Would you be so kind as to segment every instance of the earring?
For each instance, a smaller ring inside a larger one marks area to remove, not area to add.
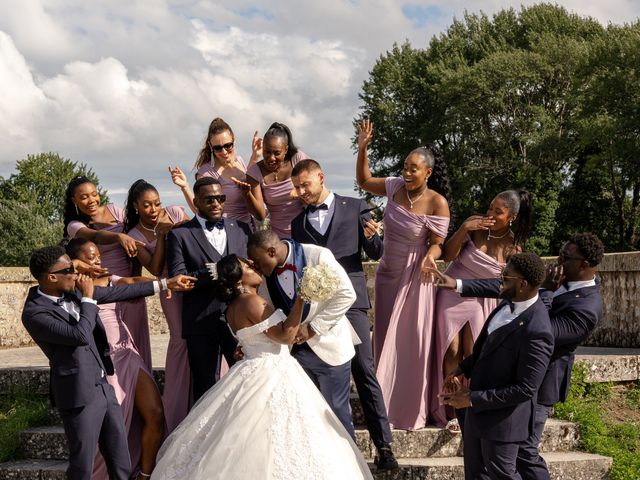
[[[513,222],[513,220],[510,220],[509,223],[509,227],[511,227]]]
[[[77,204],[74,203],[75,208],[77,216],[78,214],[79,216],[79,210]]]
[[[139,213],[138,209],[136,207],[135,212],[137,216]]]

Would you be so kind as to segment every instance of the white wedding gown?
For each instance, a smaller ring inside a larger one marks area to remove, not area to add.
[[[244,360],[239,362],[213,387],[198,401],[184,420],[165,441],[160,450],[157,465],[152,474],[152,480],[215,480],[342,480],[373,479],[366,462],[349,435],[302,368],[290,354],[287,346],[272,341],[262,332],[286,319],[282,311],[277,310],[272,316],[258,324],[239,330],[236,334],[244,354]]]

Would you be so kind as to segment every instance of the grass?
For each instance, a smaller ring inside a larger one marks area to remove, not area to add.
[[[0,395],[0,462],[4,462],[16,458],[17,451],[19,444],[19,432],[30,427],[41,425],[46,422],[49,410],[49,403],[46,397],[36,395],[15,393],[17,394]]]
[[[640,383],[636,382],[615,386],[609,383],[585,383],[586,366],[578,363],[574,367],[570,392],[566,402],[555,406],[554,416],[566,420],[578,423],[580,427],[580,447],[588,452],[613,457],[613,466],[608,478],[612,480],[637,480],[640,476]]]

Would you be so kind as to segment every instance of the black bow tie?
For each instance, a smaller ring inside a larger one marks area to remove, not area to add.
[[[222,219],[217,221],[212,221],[206,220],[205,223],[205,227],[208,231],[212,231],[215,228],[222,230],[224,227],[224,220]]]
[[[313,213],[317,211],[318,210],[328,210],[328,206],[324,203],[317,205],[308,205],[306,208],[307,213]]]
[[[65,302],[69,302],[73,303],[74,301],[73,297],[70,294],[66,293],[65,293],[62,297],[57,299],[55,302],[57,305],[62,306],[63,306]]]
[[[514,313],[515,308],[515,304],[510,300],[507,300],[507,303],[510,309],[510,312],[513,313]]]

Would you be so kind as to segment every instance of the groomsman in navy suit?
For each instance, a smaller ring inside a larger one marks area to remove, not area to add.
[[[230,366],[235,362],[233,354],[237,343],[230,332],[224,317],[225,304],[209,293],[212,281],[205,264],[216,262],[226,255],[231,254],[246,257],[247,237],[251,230],[245,223],[223,218],[224,204],[226,199],[219,181],[211,177],[203,177],[194,182],[194,203],[198,211],[194,218],[169,232],[167,243],[167,264],[170,275],[187,274],[197,278],[194,290],[183,294],[182,311],[182,337],[186,339],[189,362],[193,380],[193,390],[194,400],[198,400],[219,378],[221,358],[223,354]]]
[[[383,254],[383,242],[377,233],[378,225],[371,217],[369,208],[363,200],[334,194],[326,188],[324,173],[316,160],[306,159],[296,164],[293,169],[291,179],[299,198],[306,204],[306,209],[291,222],[292,239],[304,244],[315,244],[329,249],[349,276],[357,296],[356,301],[345,314],[362,342],[355,346],[356,353],[351,362],[351,370],[362,405],[368,429],[378,452],[376,463],[379,469],[396,469],[398,465],[391,449],[392,437],[382,394],[375,372],[370,334],[370,326],[367,314],[370,304],[365,276],[360,255],[363,250],[371,260],[378,260]]]
[[[538,390],[546,374],[553,350],[553,335],[547,309],[537,291],[545,276],[545,268],[541,259],[532,252],[513,254],[501,275],[499,295],[503,300],[488,318],[475,343],[472,355],[463,360],[457,369],[445,379],[445,391],[442,395],[444,403],[458,409],[467,408],[464,429],[464,446],[465,478],[469,480],[484,478],[507,480],[522,479],[517,463],[520,445],[530,437],[534,429]],[[450,286],[452,278],[434,272],[440,281]],[[461,385],[462,374],[471,381],[468,388]]]
[[[109,353],[109,347],[104,327],[98,315],[98,304],[117,302],[152,295],[161,288],[158,281],[106,288],[93,286],[92,279],[84,275],[79,275],[63,247],[49,246],[32,252],[29,268],[38,285],[30,288],[22,314],[22,321],[26,329],[50,362],[50,393],[52,403],[60,412],[70,453],[67,478],[74,480],[90,480],[97,446],[105,459],[110,479],[128,480],[131,474],[131,466],[124,421],[113,387],[106,381],[106,375],[113,375],[114,369]],[[191,288],[190,277],[180,277],[170,280],[169,288],[182,290]]]
[[[546,480],[550,478],[545,462],[539,454],[539,445],[546,420],[553,405],[558,402],[564,402],[568,394],[575,350],[592,332],[602,318],[603,310],[600,282],[596,275],[598,266],[602,260],[604,253],[604,246],[597,236],[591,233],[577,233],[572,236],[562,248],[556,262],[550,265],[540,291],[540,297],[549,310],[549,314],[554,337],[554,351],[548,368],[538,394],[533,434],[521,445],[518,455],[518,469],[524,479],[537,480]],[[477,297],[498,297],[499,282],[496,278],[483,280],[457,280],[457,289],[462,296]],[[447,283],[451,285],[451,279]]]

